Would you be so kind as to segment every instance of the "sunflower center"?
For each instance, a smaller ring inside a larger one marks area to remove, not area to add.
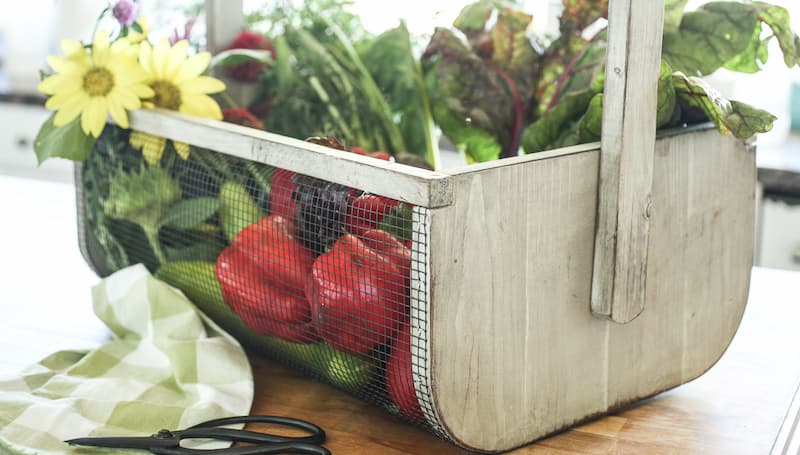
[[[151,87],[155,94],[153,102],[156,106],[172,110],[179,110],[181,103],[181,92],[173,83],[166,81],[159,80],[152,83]]]
[[[112,89],[114,85],[114,78],[112,73],[107,69],[100,67],[96,67],[89,70],[83,77],[83,88],[90,97],[101,96],[106,96]]]

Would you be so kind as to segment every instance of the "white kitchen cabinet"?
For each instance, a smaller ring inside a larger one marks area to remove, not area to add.
[[[0,102],[0,165],[0,174],[64,182],[71,182],[73,173],[73,163],[67,160],[59,159],[51,159],[39,166],[33,150],[33,142],[40,127],[51,113],[41,106],[3,102]]]
[[[760,245],[757,265],[767,267],[794,270],[800,270],[800,201],[794,201],[794,204],[781,200],[766,198],[761,201],[761,212],[759,216]]]

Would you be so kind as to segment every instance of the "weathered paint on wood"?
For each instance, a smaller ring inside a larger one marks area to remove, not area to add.
[[[599,150],[590,151],[453,176],[457,197],[452,205],[430,211],[430,296],[428,337],[432,398],[440,424],[460,445],[488,451],[513,448],[596,415],[689,381],[704,372],[719,358],[736,330],[746,302],[753,249],[755,168],[754,154],[744,143],[711,130],[661,138],[655,147],[652,230],[648,248],[649,274],[645,295],[648,310],[627,325],[593,317],[590,308]]]
[[[656,124],[658,82],[663,23],[663,0],[610,0],[609,7],[608,47],[603,107],[602,152],[600,159],[599,189],[597,212],[598,221],[595,235],[591,308],[595,314],[623,324],[638,316],[644,308],[646,297],[646,282],[648,275],[648,246],[652,200],[653,158]]]
[[[131,128],[208,149],[339,183],[425,207],[436,207],[449,204],[453,195],[448,185],[448,176],[444,174],[345,152],[286,137],[228,123],[198,118],[167,111],[143,109],[131,112]]]

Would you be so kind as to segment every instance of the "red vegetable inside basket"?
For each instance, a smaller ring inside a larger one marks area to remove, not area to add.
[[[392,344],[392,348],[387,360],[386,375],[386,381],[387,389],[392,399],[398,406],[404,415],[413,420],[421,420],[423,416],[416,394],[413,381],[412,356],[410,341],[410,327],[403,327]]]
[[[256,333],[275,336],[288,341],[301,342],[311,342],[317,339],[311,323],[311,309],[303,291],[313,262],[313,256],[294,236],[294,226],[292,222],[278,215],[271,215],[256,223],[244,228],[218,257],[215,272],[221,286],[224,300],[243,321]]]
[[[313,265],[306,292],[310,302],[315,327],[322,338],[335,349],[354,354],[365,354],[389,340],[406,318],[405,314],[407,296],[404,272],[398,265],[403,259],[400,253],[370,248],[369,244],[350,234],[344,234],[328,252],[317,258]],[[392,239],[400,248],[404,248],[396,239]]]

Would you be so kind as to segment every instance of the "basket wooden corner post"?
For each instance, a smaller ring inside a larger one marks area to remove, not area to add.
[[[656,98],[662,28],[663,0],[611,0],[602,144],[588,144],[476,166],[450,173],[453,204],[430,210],[428,315],[419,351],[425,353],[415,371],[418,395],[429,394],[431,405],[426,414],[433,427],[463,447],[483,451],[499,451],[513,448],[689,381],[707,371],[723,353],[735,333],[746,304],[753,251],[755,176],[755,155],[750,145],[707,128],[689,128],[655,136]]]

